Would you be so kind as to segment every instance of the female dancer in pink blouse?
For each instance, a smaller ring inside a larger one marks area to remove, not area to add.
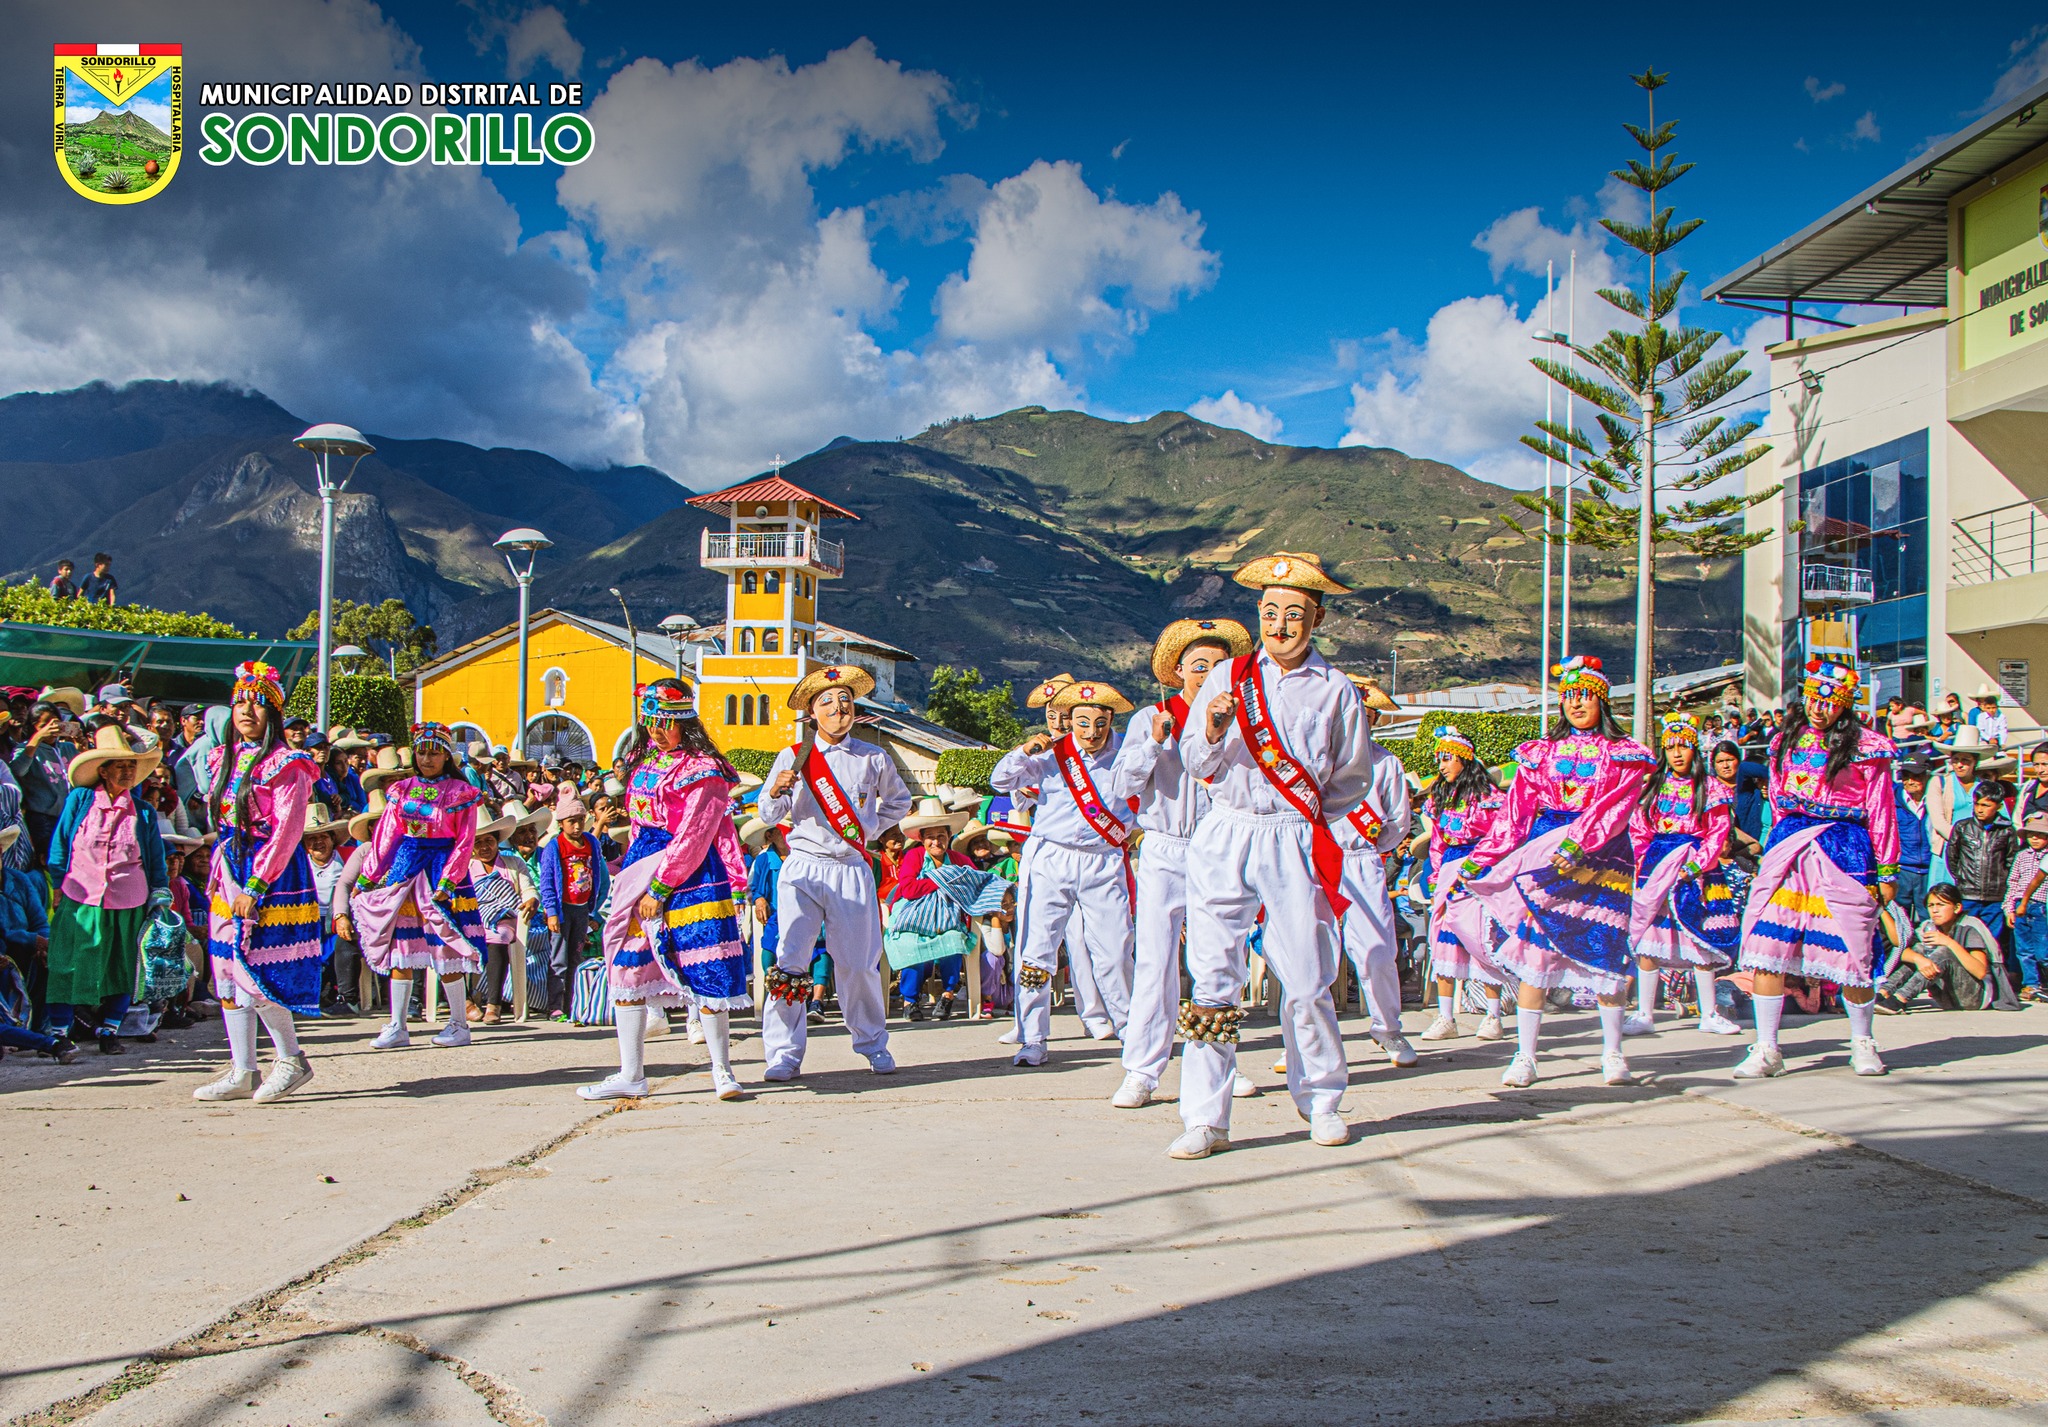
[[[458,773],[453,732],[445,725],[431,721],[411,726],[415,775],[391,785],[349,904],[362,954],[376,973],[390,977],[391,1020],[371,1043],[380,1050],[410,1045],[406,1022],[413,973],[430,968],[440,976],[450,1018],[433,1040],[437,1046],[452,1047],[470,1044],[466,992],[467,978],[480,972],[486,939],[470,871],[483,794]]]
[[[209,805],[218,833],[209,875],[211,968],[230,1046],[231,1066],[224,1075],[194,1092],[194,1099],[217,1102],[251,1097],[262,1103],[286,1097],[310,1080],[313,1073],[296,1037],[293,1013],[317,1016],[322,962],[321,915],[310,860],[301,845],[311,788],[319,772],[311,756],[282,744],[279,731],[285,699],[278,670],[262,662],[248,662],[237,667],[227,738],[208,755]],[[259,1018],[275,1045],[278,1060],[259,1088],[254,1049]]]
[[[603,937],[620,1054],[619,1072],[577,1092],[590,1101],[646,1095],[644,1039],[649,1007],[697,1006],[709,1055],[715,1093],[720,1100],[740,1100],[744,1091],[731,1069],[729,1012],[752,1005],[733,889],[746,886],[745,864],[727,804],[739,779],[697,720],[693,694],[674,678],[651,683],[642,693],[641,720],[626,753],[629,814],[634,832],[613,888]]]
[[[1630,954],[1628,936],[1634,862],[1627,826],[1654,764],[1648,749],[1622,735],[1607,707],[1608,684],[1597,660],[1578,655],[1558,670],[1562,716],[1545,737],[1522,745],[1515,751],[1519,768],[1506,803],[1460,869],[1471,898],[1451,909],[1451,918],[1468,946],[1492,945],[1487,961],[1518,981],[1518,1051],[1503,1076],[1503,1085],[1525,1088],[1535,1080],[1535,1056],[1546,992],[1560,986],[1588,987],[1599,995],[1605,1081],[1616,1086],[1633,1080],[1620,1046]]]
[[[1716,972],[1731,964],[1739,939],[1740,909],[1719,866],[1731,839],[1734,790],[1711,774],[1699,749],[1700,725],[1691,716],[1672,714],[1661,719],[1661,764],[1631,819],[1630,832],[1639,866],[1629,933],[1638,955],[1638,1010],[1624,1022],[1624,1035],[1651,1034],[1659,973],[1662,968],[1692,968],[1700,1003],[1700,1029],[1713,1034],[1739,1034],[1739,1027],[1715,1008]]]
[[[1453,724],[1434,729],[1438,773],[1422,803],[1426,826],[1416,839],[1427,842],[1430,870],[1429,889],[1447,888],[1446,901],[1459,894],[1449,887],[1461,864],[1505,802],[1477,755],[1474,743]],[[1457,1016],[1457,986],[1460,981],[1473,981],[1481,987],[1488,1009],[1474,1033],[1483,1040],[1501,1039],[1500,983],[1480,958],[1489,947],[1467,947],[1448,917],[1433,910],[1430,920],[1430,947],[1438,995],[1439,1017],[1420,1037],[1427,1041],[1451,1040],[1461,1034]]]
[[[1772,746],[1768,790],[1774,813],[1773,829],[1744,911],[1740,965],[1753,972],[1757,1041],[1733,1074],[1739,1079],[1780,1075],[1785,1065],[1778,1043],[1786,975],[1800,975],[1839,984],[1851,1028],[1851,1066],[1858,1075],[1881,1075],[1885,1071],[1874,1036],[1873,964],[1877,931],[1876,902],[1890,900],[1897,877],[1900,843],[1890,766],[1897,753],[1891,741],[1866,727],[1853,709],[1859,678],[1854,669],[1817,660],[1808,661],[1802,703],[1792,708]]]

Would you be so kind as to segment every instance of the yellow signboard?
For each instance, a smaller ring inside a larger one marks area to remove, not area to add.
[[[1975,366],[2029,346],[2048,334],[2048,165],[2042,165],[1966,206],[1963,213],[1962,334],[1962,366]]]

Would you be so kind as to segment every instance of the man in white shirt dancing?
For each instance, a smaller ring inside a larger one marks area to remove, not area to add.
[[[1371,1034],[1397,1067],[1413,1066],[1419,1058],[1400,1027],[1401,1001],[1394,913],[1387,885],[1385,857],[1407,838],[1413,818],[1407,772],[1398,756],[1376,743],[1371,744],[1369,786],[1365,799],[1349,814],[1329,818],[1330,829],[1344,853],[1344,894],[1351,904],[1340,922],[1344,949],[1366,991],[1371,1010]],[[1365,705],[1368,729],[1375,727],[1382,713],[1397,710],[1397,705],[1372,679],[1349,675]]]
[[[813,733],[797,748],[780,752],[757,802],[757,816],[766,824],[790,823],[789,852],[777,877],[778,946],[776,967],[770,971],[763,1015],[764,1079],[783,1082],[799,1075],[806,1047],[811,955],[822,927],[833,959],[838,1000],[856,1053],[867,1058],[875,1074],[893,1073],[879,967],[882,945],[876,882],[864,850],[870,841],[898,823],[912,807],[912,797],[884,749],[852,736],[856,699],[873,691],[873,677],[855,666],[832,666],[813,670],[793,688],[787,704],[810,718]]]
[[[1347,593],[1313,555],[1283,552],[1249,562],[1234,575],[1237,583],[1259,591],[1260,650],[1212,669],[1195,701],[1195,715],[1182,739],[1182,759],[1190,775],[1211,780],[1212,803],[1188,848],[1188,963],[1194,994],[1180,1015],[1184,1045],[1180,1100],[1185,1132],[1168,1150],[1174,1158],[1195,1159],[1229,1148],[1230,1097],[1247,964],[1246,939],[1264,906],[1263,955],[1282,986],[1282,1026],[1289,1089],[1317,1144],[1342,1145],[1350,1134],[1337,1109],[1347,1084],[1347,1065],[1330,989],[1335,977],[1339,920],[1349,905],[1341,890],[1343,857],[1327,825],[1358,807],[1370,785],[1372,741],[1359,693],[1312,646],[1326,594]]]

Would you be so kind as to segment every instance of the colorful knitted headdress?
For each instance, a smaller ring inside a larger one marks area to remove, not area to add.
[[[1448,751],[1459,755],[1468,761],[1476,760],[1476,747],[1472,740],[1454,725],[1446,724],[1434,728],[1435,751],[1439,753]]]
[[[1574,656],[1560,665],[1554,665],[1551,672],[1558,681],[1560,694],[1576,691],[1588,691],[1603,699],[1608,697],[1610,685],[1602,670],[1602,662],[1597,656]]]
[[[452,762],[457,758],[457,745],[454,733],[446,724],[434,721],[412,723],[410,731],[411,742],[417,755],[417,750],[424,745],[440,747]]]
[[[260,661],[245,661],[236,667],[232,697],[233,701],[241,701],[247,696],[253,696],[270,706],[273,712],[281,714],[286,703],[280,673],[273,665]]]
[[[1661,746],[1666,749],[1682,745],[1698,748],[1701,737],[1701,728],[1698,720],[1691,715],[1674,713],[1660,716],[1660,736]]]
[[[1804,697],[1816,699],[1839,708],[1847,708],[1854,702],[1861,678],[1853,667],[1814,658],[1807,661],[1803,689]]]
[[[679,722],[696,716],[696,707],[693,694],[675,685],[654,684],[643,689],[640,704],[642,718],[649,723]]]

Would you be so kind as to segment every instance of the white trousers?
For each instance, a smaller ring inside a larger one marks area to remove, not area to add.
[[[1147,832],[1136,868],[1135,956],[1132,979],[1129,1017],[1122,1039],[1122,1068],[1156,1087],[1171,1057],[1177,1018],[1180,987],[1180,946],[1187,910],[1186,870],[1188,842],[1157,832]]]
[[[1381,1039],[1400,1033],[1400,989],[1394,914],[1386,884],[1385,865],[1375,851],[1347,852],[1344,859],[1343,892],[1351,904],[1341,924],[1343,947],[1365,989],[1370,1006],[1372,1035]]]
[[[1246,814],[1217,804],[1203,820],[1189,846],[1187,864],[1187,960],[1197,1006],[1235,1006],[1241,1002],[1248,971],[1247,940],[1264,905],[1263,956],[1282,989],[1281,1016],[1289,1092],[1298,1108],[1309,1114],[1335,1113],[1348,1083],[1347,1064],[1331,993],[1339,951],[1339,931],[1312,867],[1310,825],[1296,813]],[[1236,1045],[1189,1041],[1183,1047],[1180,1107],[1186,1127],[1229,1128]]]
[[[778,872],[776,905],[779,931],[776,966],[788,973],[808,972],[821,927],[825,932],[838,1002],[856,1053],[869,1058],[887,1049],[888,1037],[879,968],[882,946],[877,892],[872,872],[864,860],[817,858],[793,852]],[[807,1045],[807,1007],[770,996],[763,1007],[763,1050],[768,1068],[800,1068]]]
[[[1066,941],[1079,1014],[1091,1034],[1124,1032],[1130,1011],[1133,929],[1122,855],[1111,850],[1085,851],[1034,839],[1038,845],[1019,905],[1018,967],[1033,966],[1050,974],[1056,969],[1059,946]],[[1042,1047],[1050,1037],[1051,987],[1024,987],[1020,978],[1015,999],[1021,1042]]]

